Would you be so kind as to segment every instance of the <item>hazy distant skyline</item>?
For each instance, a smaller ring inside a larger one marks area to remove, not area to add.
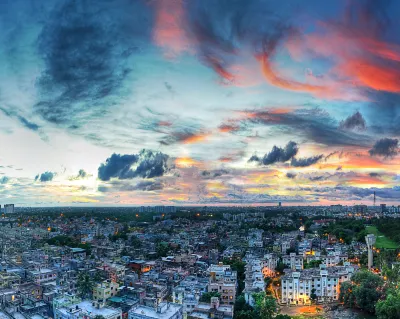
[[[396,1],[242,0],[56,0],[8,0],[0,3],[0,169],[0,202],[26,206],[86,205],[238,205],[282,203],[286,205],[372,204],[375,191],[378,203],[400,204],[400,155],[400,47],[399,22],[400,4]]]

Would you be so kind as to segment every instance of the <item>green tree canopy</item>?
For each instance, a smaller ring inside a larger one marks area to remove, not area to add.
[[[398,289],[390,291],[385,300],[379,300],[376,305],[376,314],[378,319],[396,319],[400,318],[400,289],[396,288]]]

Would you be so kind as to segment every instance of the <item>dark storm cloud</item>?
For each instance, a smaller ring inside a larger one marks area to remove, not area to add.
[[[0,178],[0,184],[7,184],[9,181],[10,180],[9,177],[5,176],[4,176]]]
[[[394,136],[398,136],[400,133],[400,126],[397,124],[400,123],[400,95],[395,93],[372,91],[367,91],[365,93],[371,101],[363,108],[363,114],[367,117],[370,129],[376,133]]]
[[[195,143],[201,141],[206,138],[208,134],[205,132],[201,130],[197,130],[190,128],[185,128],[182,130],[178,130],[167,133],[166,137],[160,140],[160,144],[165,145],[171,145],[177,143],[190,144]]]
[[[244,47],[250,47],[255,52],[267,41],[278,34],[282,37],[284,32],[283,21],[288,21],[287,10],[270,5],[268,2],[262,0],[244,1],[237,1],[223,0],[215,2],[211,7],[206,1],[197,0],[188,2],[186,7],[188,14],[186,21],[187,27],[186,31],[189,38],[195,42],[200,60],[222,78],[231,82],[235,82],[235,75],[229,71],[229,67],[237,54]]]
[[[158,181],[146,180],[142,180],[135,184],[120,182],[122,181],[114,181],[112,182],[108,185],[102,185],[98,186],[98,191],[103,193],[110,192],[117,192],[144,191],[155,191],[162,190],[164,186],[162,182]]]
[[[384,138],[377,141],[369,152],[371,156],[381,156],[385,158],[388,158],[396,156],[399,152],[399,143],[398,139]]]
[[[362,131],[366,130],[367,127],[366,122],[361,113],[357,111],[357,112],[352,115],[348,117],[344,120],[340,122],[339,128],[341,129],[352,130]]]
[[[151,178],[161,176],[169,170],[168,163],[169,156],[160,152],[153,152],[149,150],[143,150],[138,154],[126,155],[114,154],[98,167],[98,177],[100,180],[107,181],[112,178],[125,179],[131,179],[136,177]]]
[[[133,5],[137,6],[140,2],[123,0],[113,1],[100,0],[90,4],[83,1],[63,1],[54,9],[40,35],[38,43],[40,52],[44,60],[45,68],[37,83],[40,90],[40,100],[35,106],[35,110],[48,121],[59,124],[66,124],[72,122],[75,116],[82,114],[95,116],[103,114],[110,108],[114,107],[130,91],[124,86],[131,71],[128,61],[137,49],[133,41],[135,24],[145,11],[145,7],[141,7],[142,11],[135,11]],[[129,24],[126,11],[134,10],[135,14],[131,13]],[[142,24],[144,34],[146,24]],[[124,7],[125,12],[119,8]]]
[[[325,111],[319,108],[301,109],[290,112],[282,113],[273,112],[273,110],[257,111],[244,111],[248,114],[248,118],[243,120],[255,124],[260,124],[274,127],[277,131],[287,134],[295,132],[314,142],[331,146],[369,146],[371,138],[368,136],[349,131],[340,130],[336,121]]]
[[[89,177],[93,175],[89,174],[85,171],[86,170],[80,169],[77,175],[73,176],[68,179],[73,180],[75,180],[84,179]]]
[[[369,176],[372,177],[379,177],[380,175],[381,174],[374,172],[369,173]]]
[[[35,177],[35,181],[37,180],[41,182],[48,182],[53,180],[53,179],[56,175],[56,173],[48,171],[41,174],[39,174]]]
[[[312,157],[298,158],[300,159],[294,158],[292,158],[291,162],[291,166],[298,167],[307,167],[312,165],[320,161],[324,156],[324,155],[320,154],[322,155],[317,155]]]
[[[294,157],[297,153],[298,151],[298,147],[296,142],[290,141],[284,148],[273,146],[272,150],[261,158],[260,159],[257,155],[253,155],[249,160],[249,162],[258,162],[259,165],[270,165],[279,162],[283,162],[281,163],[288,161]]]
[[[80,169],[78,173],[77,177],[82,178],[84,178],[88,176],[87,172],[85,170],[81,169]]]
[[[286,176],[287,178],[291,179],[295,179],[297,175],[296,173],[288,172],[287,171]]]
[[[372,197],[375,193],[377,198],[379,198],[387,200],[398,199],[400,195],[400,187],[386,188],[361,188],[350,186],[339,185],[335,187],[330,187],[314,188],[310,191],[314,192],[316,196],[329,199],[330,197],[334,197],[340,200],[364,200],[365,198]]]
[[[8,110],[2,107],[0,107],[0,110],[7,116],[11,118],[16,118],[19,122],[21,124],[25,127],[33,131],[38,131],[40,127],[40,126],[28,120],[24,117],[20,115],[18,115],[15,111],[11,110]]]
[[[200,176],[205,179],[210,179],[220,177],[224,175],[230,174],[229,173],[229,171],[224,169],[219,169],[215,170],[205,170],[200,173]]]
[[[329,178],[329,176],[326,176],[323,175],[319,176],[313,176],[309,177],[309,180],[312,181],[320,181],[325,180]]]

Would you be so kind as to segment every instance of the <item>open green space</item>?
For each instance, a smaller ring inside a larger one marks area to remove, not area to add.
[[[388,249],[394,249],[398,248],[398,245],[393,241],[388,238],[384,235],[374,226],[367,226],[366,229],[368,232],[369,233],[374,234],[376,237],[376,242],[375,247],[379,249],[385,248]]]

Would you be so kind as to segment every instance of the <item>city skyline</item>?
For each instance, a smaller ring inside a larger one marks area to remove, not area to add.
[[[107,0],[95,1],[40,1],[13,0],[0,3],[0,142],[4,149],[0,157],[0,194],[2,204],[13,203],[17,206],[68,206],[79,205],[104,206],[277,205],[280,201],[285,206],[307,205],[364,204],[371,206],[376,195],[376,205],[400,205],[400,164],[399,160],[400,112],[400,37],[396,34],[400,4],[394,1],[334,1],[330,2],[290,0],[281,3],[266,0],[242,1],[203,1]]]

